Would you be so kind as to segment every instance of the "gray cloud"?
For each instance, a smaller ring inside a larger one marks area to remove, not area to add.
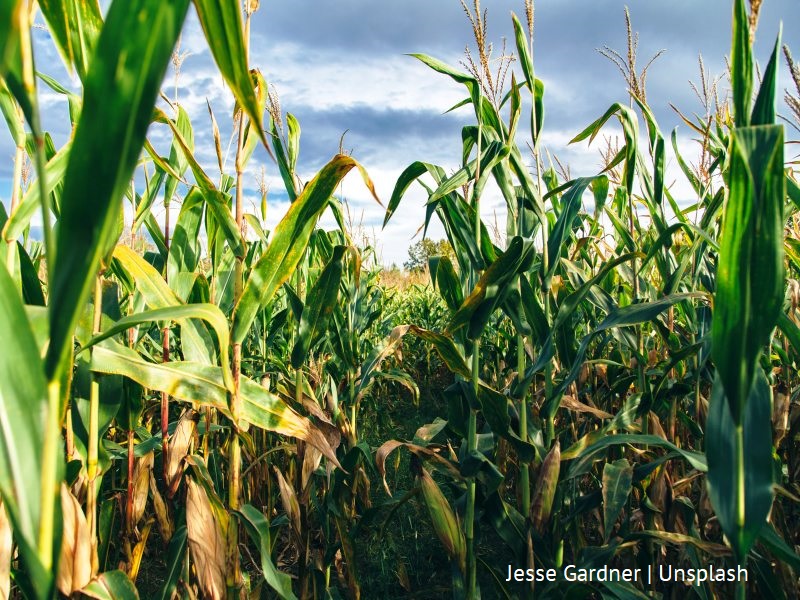
[[[455,169],[460,159],[460,128],[471,121],[469,111],[441,114],[464,95],[463,88],[404,54],[422,51],[457,66],[466,44],[473,45],[469,26],[458,0],[406,0],[402,2],[376,2],[372,0],[265,0],[254,17],[251,61],[280,92],[283,108],[298,116],[302,129],[300,170],[307,179],[338,150],[340,135],[348,129],[344,144],[371,172],[382,198],[387,199],[400,172],[413,160],[427,160]],[[605,45],[625,51],[624,0],[540,0],[536,8],[535,61],[538,75],[547,84],[545,145],[572,166],[573,175],[595,173],[599,161],[597,148],[566,146],[567,141],[617,101],[627,101],[624,81],[614,66],[595,51]],[[634,28],[640,34],[639,65],[659,50],[667,50],[648,72],[648,98],[665,133],[680,123],[667,103],[672,102],[689,114],[702,110],[688,83],[698,80],[697,55],[701,52],[712,74],[725,73],[724,57],[730,49],[730,0],[673,0],[658,2],[629,2]],[[205,103],[210,99],[225,140],[230,136],[232,100],[215,68],[194,15],[184,31],[183,47],[193,53],[184,64],[178,95],[193,119],[199,159],[213,174],[216,162]],[[800,30],[794,27],[800,17],[800,4],[793,0],[772,0],[764,3],[757,43],[757,57],[765,62],[781,21],[785,23],[784,40],[800,56]],[[403,262],[407,242],[422,220],[424,196],[415,190],[382,237],[387,262]],[[509,11],[523,12],[523,1],[485,0],[483,6],[489,9],[489,34],[498,52],[501,38],[513,39]],[[271,182],[271,219],[276,220],[285,204],[275,166],[258,149],[248,176],[249,196],[254,193],[256,175],[263,165]],[[45,31],[36,31],[36,51],[39,68],[63,82],[70,82]],[[69,134],[66,103],[48,93],[44,121],[59,145]],[[364,211],[365,223],[379,225],[383,215],[359,183],[347,184],[345,190],[353,206]],[[0,196],[6,196],[13,151],[6,130],[0,131]],[[153,130],[153,139],[160,151],[169,152],[164,132]],[[783,68],[781,86],[788,86],[787,72]],[[164,86],[172,94],[171,74]],[[487,206],[498,205],[497,198],[487,200]],[[688,137],[681,144],[691,149]]]

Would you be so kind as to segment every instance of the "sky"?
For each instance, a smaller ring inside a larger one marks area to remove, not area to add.
[[[465,96],[464,88],[411,57],[409,53],[425,53],[459,68],[466,45],[475,50],[469,23],[458,0],[263,0],[252,21],[251,66],[260,69],[279,97],[282,109],[298,117],[302,131],[298,172],[307,181],[342,147],[366,167],[385,205],[401,172],[415,160],[435,163],[452,172],[460,165],[462,127],[474,123],[469,107],[444,114]],[[698,54],[712,75],[723,75],[730,44],[731,0],[539,0],[535,7],[534,60],[538,77],[545,82],[545,123],[542,142],[546,150],[568,166],[572,177],[596,174],[601,168],[600,143],[568,145],[568,141],[615,102],[628,102],[625,83],[616,67],[596,50],[606,46],[625,53],[624,7],[629,6],[634,29],[639,35],[639,63],[642,67],[655,52],[666,51],[648,70],[647,97],[665,135],[681,124],[670,103],[690,115],[704,110],[688,82],[699,83]],[[230,135],[233,101],[216,69],[195,16],[190,12],[180,46],[186,54],[177,83],[178,99],[192,117],[198,157],[211,175],[217,171],[206,100],[212,105],[225,145]],[[340,186],[355,228],[375,243],[381,263],[402,265],[409,245],[420,239],[426,197],[421,187],[412,188],[388,226],[382,230],[384,212],[354,173]],[[800,4],[795,0],[765,0],[756,41],[756,59],[765,64],[782,21],[784,41],[800,58]],[[273,227],[289,204],[276,166],[261,147],[253,156],[245,181],[249,209],[255,212],[259,176],[263,169],[269,186],[268,225]],[[484,0],[482,7],[488,9],[488,34],[498,56],[505,37],[512,51],[511,10],[524,19],[524,1]],[[64,98],[42,87],[43,121],[59,146],[67,140],[70,128]],[[34,32],[37,67],[73,88],[76,82],[66,72],[45,29]],[[6,129],[0,130],[0,198],[8,200],[14,149]],[[481,210],[487,222],[505,223],[504,203],[497,190],[488,189]],[[668,182],[678,201],[691,202],[691,192],[677,170],[669,148]],[[686,125],[678,127],[679,149],[691,161],[699,152]],[[154,126],[148,134],[156,147],[168,152],[169,135],[163,126]],[[168,96],[175,97],[175,77],[170,70],[163,89]],[[789,71],[782,63],[780,89],[790,88]],[[435,239],[444,235],[436,225],[427,232]],[[778,112],[789,113],[781,100]],[[612,124],[608,135],[620,133]],[[158,218],[163,220],[163,209],[156,209]]]

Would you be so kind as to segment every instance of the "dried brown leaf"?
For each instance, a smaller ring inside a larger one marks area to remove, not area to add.
[[[602,410],[582,403],[573,396],[566,393],[562,398],[560,406],[572,411],[591,414],[600,419],[610,419],[614,416]]]

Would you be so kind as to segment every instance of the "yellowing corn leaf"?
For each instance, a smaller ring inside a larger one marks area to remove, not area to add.
[[[65,595],[69,596],[88,585],[97,569],[97,558],[92,546],[92,541],[87,521],[81,506],[65,485],[61,486],[61,500],[63,527],[61,551],[57,579],[58,590]]]
[[[187,478],[186,522],[190,549],[197,572],[203,598],[211,600],[220,600],[225,598],[226,588],[225,568],[226,562],[226,550],[225,537],[222,528],[215,517],[208,497],[204,489],[191,478]]]
[[[134,548],[132,555],[129,576],[131,581],[135,583],[141,566],[142,560],[147,543],[153,524],[153,519],[151,518],[146,523],[141,534],[141,538]]]

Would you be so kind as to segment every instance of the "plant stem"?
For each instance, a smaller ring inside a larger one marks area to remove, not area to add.
[[[476,482],[474,477],[468,480],[467,491],[465,521],[465,534],[467,550],[467,574],[468,578],[467,597],[471,600],[478,597],[477,590],[477,571],[476,556],[474,544],[474,532],[476,489]],[[480,339],[473,341],[472,381],[473,391],[477,397],[479,389],[480,355]],[[477,412],[476,408],[470,408],[468,427],[468,452],[471,453],[477,450]]]
[[[520,478],[522,507],[524,511],[523,514],[527,514],[530,508],[530,470],[528,462],[520,464]],[[528,397],[526,388],[523,393],[520,403],[520,437],[524,442],[528,442]],[[524,378],[524,373],[526,365],[524,345],[524,336],[518,334],[517,341],[517,360],[518,380],[521,382]]]
[[[97,487],[96,482],[98,474],[99,417],[100,389],[98,376],[92,372],[90,386],[90,407],[88,439],[87,464],[88,489],[87,494],[87,520],[93,545],[97,543]],[[100,334],[102,311],[102,273],[98,273],[95,280],[93,316],[93,334]]]
[[[238,425],[241,403],[240,389],[242,346],[239,341],[233,344],[232,369],[234,381],[234,392],[231,398],[231,411],[233,419],[230,446],[230,465],[228,499],[228,506],[230,514],[227,536],[228,549],[226,581],[228,589],[228,597],[232,599],[237,597],[242,584],[241,569],[238,546],[239,530],[238,520],[232,512],[239,509],[240,503],[241,469],[241,454]],[[244,244],[243,180],[244,171],[243,156],[245,125],[245,112],[240,106],[237,140],[237,150],[235,162],[236,176],[235,219]],[[237,305],[242,295],[244,283],[244,262],[246,251],[235,257],[234,294],[234,306]],[[251,13],[246,3],[245,40],[245,60],[249,64],[249,38]]]
[[[21,200],[22,174],[22,170],[25,153],[24,142],[24,140],[17,140],[17,144],[15,152],[10,206],[9,209],[9,218],[13,215]],[[13,274],[16,269],[15,259],[16,255],[13,251],[17,240],[6,240],[7,248],[7,255],[6,253],[8,271]]]
[[[55,530],[55,509],[59,496],[58,460],[61,449],[60,439],[61,435],[60,421],[61,388],[59,379],[55,378],[48,383],[48,406],[44,442],[41,481],[41,512],[38,541],[38,557],[45,572],[51,570],[53,566],[53,545]]]
[[[168,430],[169,422],[169,395],[165,392],[161,392],[161,422],[162,444],[162,454],[163,476],[165,485],[168,493],[171,488],[171,483],[168,476],[168,468],[169,434]],[[164,236],[167,258],[165,262],[167,266],[164,271],[164,278],[166,284],[169,280],[169,270],[170,232],[170,214],[169,209],[170,203],[170,199],[165,196],[164,202],[165,208],[165,231]],[[162,363],[168,363],[170,359],[170,324],[167,322],[162,330]]]

